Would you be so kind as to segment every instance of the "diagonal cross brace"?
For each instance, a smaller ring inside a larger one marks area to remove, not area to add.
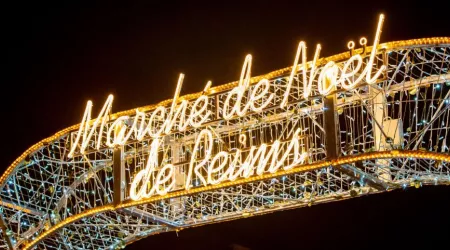
[[[337,170],[352,178],[352,179],[361,183],[367,184],[368,186],[376,189],[379,191],[384,191],[388,189],[389,185],[385,182],[361,170],[362,166],[363,167],[361,162],[355,163],[356,166],[355,166],[348,164],[342,165],[335,167]]]

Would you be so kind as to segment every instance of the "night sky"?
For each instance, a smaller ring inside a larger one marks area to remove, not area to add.
[[[186,73],[182,94],[200,91],[208,80],[213,80],[213,86],[237,80],[246,54],[251,53],[253,57],[252,76],[292,65],[299,40],[307,41],[310,58],[316,43],[321,43],[323,57],[346,51],[346,43],[352,39],[356,41],[362,36],[367,36],[371,45],[379,13],[384,13],[386,17],[381,42],[438,36],[450,36],[449,5],[429,0],[417,4],[409,0],[389,5],[379,1],[356,1],[349,3],[338,1],[327,5],[325,1],[293,2],[274,1],[270,3],[264,1],[244,2],[223,1],[222,5],[209,1],[205,3],[139,4],[106,5],[89,3],[85,5],[27,5],[23,3],[12,6],[3,5],[2,52],[1,104],[2,110],[2,142],[1,172],[28,147],[64,128],[80,122],[87,100],[94,101],[94,115],[99,111],[108,94],[113,93],[115,97],[113,108],[115,112],[155,103],[170,98],[174,91],[179,73]],[[441,244],[450,245],[450,186],[403,190],[293,210],[197,228],[157,235],[130,245],[127,249],[349,249],[414,249],[418,248],[435,249]]]

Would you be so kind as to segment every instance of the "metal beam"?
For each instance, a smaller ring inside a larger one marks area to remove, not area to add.
[[[125,189],[124,182],[125,174],[125,170],[122,163],[123,153],[123,146],[117,146],[114,148],[113,155],[113,178],[114,182],[113,187],[113,203],[116,204],[120,204],[124,199],[124,193]]]
[[[125,213],[138,217],[142,217],[152,221],[158,224],[161,224],[170,228],[176,228],[181,226],[178,224],[169,220],[153,214],[148,212],[134,207],[135,208],[125,208],[121,210],[125,212]]]
[[[336,116],[337,112],[336,111],[337,98],[335,93],[324,97],[324,120],[324,125],[326,136],[325,140],[326,142],[326,149],[327,159],[334,159],[339,158],[340,154],[340,145],[338,145],[338,137],[337,128],[338,120]],[[378,190],[385,190],[388,188],[387,184],[380,180],[362,171],[362,163],[357,163],[361,166],[358,168],[351,166],[353,165],[348,165],[334,166],[337,170],[349,176],[353,179],[360,182],[366,181],[365,183],[370,186]]]
[[[342,165],[335,168],[337,169],[341,172],[349,176],[353,179],[360,182],[360,183],[364,183],[368,185],[368,186],[376,189],[379,191],[384,191],[388,189],[389,187],[385,182],[367,173],[362,170],[363,166],[361,162],[356,162],[355,166],[348,164]]]
[[[337,122],[336,115],[337,114],[336,109],[336,105],[337,101],[336,98],[336,94],[332,94],[324,97],[324,126],[326,139],[325,137],[326,146],[325,144],[327,159],[335,159],[339,157],[340,153],[338,142]],[[332,92],[337,88],[335,86]]]

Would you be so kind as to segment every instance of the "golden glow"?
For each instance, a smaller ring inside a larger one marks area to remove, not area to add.
[[[307,153],[300,149],[299,134],[301,129],[297,129],[293,135],[291,141],[282,145],[280,141],[276,140],[271,146],[263,144],[258,147],[252,145],[248,156],[244,158],[241,154],[241,150],[237,149],[229,152],[221,151],[212,158],[212,151],[214,146],[213,133],[210,129],[203,129],[197,136],[190,161],[184,188],[188,190],[192,188],[191,182],[194,177],[200,180],[200,184],[204,186],[211,185],[216,185],[226,180],[233,181],[240,177],[247,178],[255,174],[261,175],[267,172],[273,173],[282,167],[286,170],[303,163],[307,157]],[[155,178],[155,169],[159,166],[158,161],[158,147],[160,146],[159,139],[155,138],[152,143],[146,167],[137,173],[132,182],[130,190],[130,199],[137,200],[144,198],[148,198],[156,194],[163,195],[171,191],[175,183],[174,166],[170,164],[165,165],[158,173]],[[245,144],[246,137],[245,134],[241,134],[239,140],[241,144]],[[202,167],[208,170],[206,178],[201,172]],[[292,161],[287,160],[290,155],[294,156]],[[153,187],[148,187],[148,183],[153,183]],[[283,145],[287,145],[286,149],[282,151]],[[197,158],[198,155],[203,155],[202,159]],[[230,161],[229,167],[225,168]],[[166,183],[171,179],[170,184]],[[218,163],[217,167],[214,166]]]
[[[339,69],[335,63],[336,62],[330,61],[323,68],[319,76],[318,83],[318,90],[321,95],[328,95],[333,89],[336,86],[337,78],[338,73]]]
[[[283,100],[282,101],[280,105],[281,108],[285,108],[285,107],[287,103],[294,75],[297,73],[298,67],[298,62],[301,54],[302,56],[302,65],[303,75],[302,73],[303,78],[303,82],[305,85],[307,81],[306,74],[306,61],[307,63],[306,56],[306,46],[305,42],[301,41],[298,46],[291,73],[287,84],[286,89]],[[304,93],[308,91],[304,88]]]
[[[281,170],[275,173],[265,173],[267,174],[253,176],[246,179],[239,179],[234,181],[226,182],[213,186],[193,188],[189,190],[184,190],[172,192],[165,195],[152,197],[136,201],[127,201],[115,206],[111,205],[102,206],[90,209],[83,212],[66,218],[38,236],[35,239],[24,246],[23,250],[29,250],[41,241],[58,230],[69,224],[73,223],[83,218],[104,212],[113,211],[150,203],[182,196],[185,196],[232,186],[279,177],[286,175],[303,172],[330,166],[335,167],[344,164],[349,164],[364,160],[371,160],[389,158],[410,158],[423,159],[438,160],[450,162],[450,155],[423,151],[413,151],[393,150],[391,151],[375,152],[346,156],[340,158],[297,166],[288,170]]]
[[[205,93],[208,92],[212,84],[212,81],[208,81],[204,88],[204,90],[203,90]]]
[[[353,41],[349,41],[347,44],[348,49],[352,50],[353,49],[355,48],[355,43]]]
[[[201,96],[197,98],[193,105],[191,109],[191,114],[189,118],[189,122],[192,127],[197,128],[199,127],[208,120],[212,113],[211,111],[207,109],[208,107],[208,96],[204,95],[201,95]]]
[[[367,43],[367,39],[364,37],[362,37],[362,39],[361,37],[359,41],[360,45],[365,46]]]
[[[377,52],[377,48],[381,34],[381,30],[385,16],[380,15],[373,46],[369,60],[366,66],[357,79],[351,78],[359,72],[362,64],[362,59],[361,55],[357,54],[349,58],[349,60],[345,62],[342,72],[337,66],[334,60],[328,60],[324,67],[321,70],[318,81],[318,90],[321,95],[328,95],[337,85],[341,84],[344,89],[349,90],[354,88],[366,75],[366,82],[369,84],[374,84],[387,67],[383,64],[372,77],[372,69]],[[315,70],[317,61],[321,48],[320,44],[317,46],[313,61],[310,66],[310,70],[309,81],[307,78],[307,72],[306,45],[302,40],[299,44],[292,69],[280,107],[284,108],[287,104],[294,75],[297,73],[300,54],[302,54],[302,64],[303,98],[307,99],[311,95],[312,89],[312,83],[316,75]],[[355,44],[353,41],[349,41],[347,46],[350,50],[354,50]],[[367,44],[367,39],[363,36],[360,40],[360,44],[364,46]],[[347,71],[350,66],[353,68],[349,73]],[[342,74],[341,75],[338,81],[338,74]],[[356,60],[357,65],[353,66]]]
[[[15,160],[7,168],[0,178],[0,183],[4,183],[8,177],[21,162],[29,155],[37,150],[67,134],[80,129],[80,127],[84,124],[81,123],[73,125],[54,134],[54,135],[44,139],[33,145],[25,151]],[[450,44],[450,37],[434,37],[430,38],[425,38],[400,41],[395,41],[377,45],[377,53],[380,49],[391,50],[421,46],[443,44]],[[131,116],[136,115],[136,111],[143,112],[151,111],[161,106],[167,105],[173,100],[169,99],[169,100],[162,101],[157,104],[145,106],[140,108],[123,111],[110,115],[110,119],[115,119],[121,116],[127,115]],[[280,77],[287,74],[292,71],[292,67],[288,67],[270,72],[264,75],[252,77],[249,82],[252,84],[256,83],[262,79],[270,79]],[[235,81],[214,87],[209,90],[212,93],[227,91],[237,86],[238,81]],[[350,56],[348,52],[344,52],[339,54],[320,59],[323,61],[340,61],[347,60]],[[203,94],[202,92],[197,92],[199,93],[188,94],[182,97],[185,100],[192,100],[197,98]],[[367,47],[366,51],[370,52],[374,50],[374,47]],[[361,53],[363,49],[357,49],[354,53]],[[90,120],[88,124],[94,124],[95,120]],[[310,65],[311,61],[307,64]]]
[[[174,123],[175,123],[175,119],[173,119],[174,113],[174,112],[181,89],[184,78],[184,74],[181,73],[178,80],[176,90],[173,98],[172,103],[168,117],[165,121],[165,128],[164,132],[167,134],[169,134]]]
[[[68,156],[70,159],[73,155],[81,137],[82,134],[83,138],[80,148],[80,153],[83,154],[85,149],[88,145],[89,141],[98,125],[101,120],[101,127],[100,134],[102,134],[103,129],[105,125],[110,111],[112,106],[113,95],[109,95],[102,109],[99,114],[98,118],[94,122],[92,128],[90,128],[91,123],[89,121],[91,120],[92,106],[93,106],[91,101],[88,101],[79,129],[77,136],[75,140],[72,144]],[[99,137],[97,143],[97,150],[100,147],[101,137]]]
[[[247,103],[242,106],[242,100],[245,96],[245,94],[248,89],[250,85],[251,73],[252,59],[252,55],[247,55],[244,62],[241,72],[240,78],[237,87],[233,88],[228,94],[224,102],[223,107],[223,113],[222,115],[223,119],[228,120],[236,115],[241,117],[245,115],[249,109],[255,112],[261,112],[270,102],[273,99],[274,95],[272,92],[263,103],[260,103],[258,108],[255,104],[259,100],[264,98],[267,94],[269,90],[270,85],[268,80],[264,78],[259,81],[254,88],[249,99]],[[261,87],[264,88],[260,92],[258,91]],[[234,102],[232,105],[232,100]]]
[[[241,145],[245,147],[246,145],[247,136],[244,134],[240,134],[239,139],[239,143],[240,141]]]
[[[170,132],[178,118],[178,131],[184,131],[190,126],[197,128],[209,120],[212,113],[208,108],[208,96],[204,95],[205,91],[201,93],[193,94],[178,98],[184,75],[180,74],[174,97],[171,101],[171,109],[168,115],[164,106],[168,104],[170,100],[162,102],[157,106],[146,107],[136,110],[123,112],[111,115],[110,120],[136,113],[135,121],[130,128],[123,126],[121,131],[118,135],[122,137],[108,140],[108,146],[123,145],[134,132],[137,140],[142,140],[147,134],[154,138],[158,137],[163,133]],[[308,96],[311,92],[313,75],[322,75],[322,80],[318,87],[318,91],[324,95],[329,94],[334,85],[340,85],[347,90],[352,89],[366,77],[369,84],[374,82],[384,69],[384,64],[379,68],[375,75],[371,77],[371,66],[377,51],[373,49],[365,49],[371,52],[369,62],[357,79],[353,79],[358,73],[362,65],[362,58],[359,50],[344,63],[342,70],[337,70],[330,62],[345,60],[348,54],[342,54],[324,59],[330,63],[325,71],[330,70],[330,74],[326,72],[314,73],[320,49],[318,44],[313,62],[307,63],[303,62],[303,67],[311,67],[309,82],[306,76],[306,72],[303,73],[304,97]],[[287,71],[289,68],[273,72],[261,77],[250,78],[251,74],[251,56],[247,55],[238,85],[229,92],[224,104],[223,118],[230,119],[235,114],[243,116],[250,107],[255,112],[261,112],[274,99],[274,93],[269,93],[269,83],[267,79],[275,77]],[[101,112],[97,119],[88,123],[92,102],[87,107],[81,124],[77,126],[80,130],[79,135],[83,134],[83,141],[80,147],[81,154],[87,146],[88,140],[101,119],[102,123],[100,128],[102,132],[106,119],[105,114]],[[301,52],[305,57],[306,47],[302,41],[298,49],[294,66],[290,68],[291,74],[280,106],[284,107],[286,105],[293,76],[296,71]],[[243,96],[246,89],[251,83],[257,83],[251,94],[250,100],[241,108],[241,98],[239,98],[230,110],[230,100],[233,95]],[[235,83],[231,83],[210,89],[210,80],[203,89],[211,93],[225,90]],[[378,45],[383,19],[380,15],[374,46]],[[153,110],[150,116],[150,122],[144,129],[145,112],[149,110]],[[196,99],[188,117],[185,118],[187,107],[191,99]],[[80,138],[78,136],[71,148],[69,156],[73,156]],[[108,99],[104,106],[111,110],[110,105],[112,101]],[[89,124],[95,124],[90,131],[85,131]],[[175,99],[183,100],[177,108]],[[367,39],[361,38],[359,43],[364,44]],[[98,137],[97,149],[100,145],[101,137]],[[163,123],[154,122],[163,119]],[[340,72],[340,78],[336,77]],[[129,129],[128,134],[125,129]],[[107,133],[111,137],[112,133]]]
[[[369,58],[369,61],[366,66],[367,71],[366,76],[366,81],[368,84],[372,84],[376,82],[376,81],[385,70],[387,66],[383,65],[379,68],[379,70],[373,75],[375,76],[371,76],[372,70],[372,66],[374,62],[377,51],[376,49],[378,46],[382,30],[382,28],[384,20],[384,16],[382,13],[379,18],[379,20],[374,40],[373,49]]]
[[[352,77],[359,73],[362,63],[362,58],[358,53],[345,62],[342,71],[333,60],[329,60],[316,74],[317,61],[320,55],[321,45],[317,45],[313,60],[309,69],[309,80],[307,76],[308,67],[306,56],[306,44],[302,40],[299,44],[294,61],[280,107],[285,108],[289,99],[293,80],[298,68],[301,55],[302,59],[303,98],[307,99],[311,95],[314,80],[318,74],[317,91],[322,95],[328,95],[340,84],[345,89],[349,90],[353,88],[366,76],[366,82],[372,85],[380,76],[386,68],[383,64],[372,77],[372,68],[377,52],[376,48],[380,39],[384,16],[380,15],[373,46],[369,60],[364,69],[356,80]],[[192,107],[188,116],[186,114],[189,105],[189,101],[179,97],[185,75],[180,73],[169,113],[163,105],[157,107],[152,113],[147,126],[144,130],[145,116],[140,117],[140,125],[138,126],[138,116],[128,131],[125,122],[131,118],[126,115],[116,118],[107,132],[106,144],[109,148],[118,145],[124,145],[134,132],[138,140],[143,138],[147,133],[154,138],[160,137],[163,133],[167,135],[171,133],[174,127],[178,122],[178,131],[182,132],[186,130],[189,125],[195,128],[199,127],[206,121],[212,113],[208,109],[208,97],[204,95],[199,96]],[[242,117],[246,115],[248,110],[255,112],[260,112],[271,103],[276,93],[270,93],[270,81],[263,77],[254,87],[249,96],[246,94],[249,89],[251,82],[252,57],[249,53],[245,58],[239,79],[238,86],[229,91],[222,107],[222,118],[228,120],[236,116]],[[99,149],[108,112],[112,106],[112,96],[110,96],[91,129],[89,121],[91,117],[92,102],[88,102],[76,140],[72,144],[69,157],[72,157],[82,135],[83,139],[80,148],[80,154],[84,153],[85,148],[89,145],[89,141],[101,120],[100,132],[97,141],[97,149]],[[212,81],[208,81],[203,92],[208,91]],[[367,44],[367,39],[363,37],[359,40],[362,45]],[[353,48],[355,42],[349,42],[348,47]],[[350,67],[351,71],[347,72]]]
[[[152,178],[156,168],[159,166],[158,161],[158,148],[160,145],[160,140],[157,138],[152,141],[152,142],[150,151],[146,166],[143,170],[139,171],[134,178],[131,184],[130,191],[130,199],[136,200],[144,197],[148,198],[155,194],[164,195],[168,192],[174,187],[175,183],[175,178],[168,184],[167,183],[173,175],[174,171],[174,166],[170,164],[165,165],[162,169],[161,168],[156,176]],[[147,184],[151,181],[154,185],[147,191]],[[169,173],[166,171],[169,170]],[[137,185],[142,184],[139,186]]]
[[[279,177],[283,175],[329,166],[336,166],[343,163],[351,163],[357,161],[381,158],[394,158],[409,157],[431,159],[450,162],[450,156],[427,152],[394,150],[389,152],[368,153],[356,156],[348,156],[338,159],[300,166],[294,166],[290,169],[284,169],[260,175],[251,176],[246,179],[241,178],[230,181],[214,179],[214,174],[223,170],[227,163],[224,154],[216,154],[212,160],[207,182],[213,185],[202,187],[195,187],[191,189],[169,193],[159,189],[155,191],[160,196],[153,196],[139,201],[120,204],[116,207],[108,205],[88,210],[80,214],[74,215],[65,219],[51,228],[26,245],[24,249],[29,249],[49,235],[68,224],[72,223],[79,219],[99,213],[132,206],[184,195],[189,195],[197,193],[269,178]],[[84,152],[91,133],[99,123],[103,124],[111,108],[110,106],[103,117],[102,110],[97,119],[91,121],[91,112],[92,104],[89,100],[81,123],[60,131],[54,135],[39,142],[28,149],[9,166],[0,179],[0,183],[4,183],[17,166],[22,163],[25,157],[71,132],[79,130],[75,142],[71,147],[69,156],[73,156],[75,150],[79,147],[80,153]],[[142,139],[149,130],[144,124],[145,112],[159,110],[156,114],[155,119],[167,116],[165,106],[178,101],[174,98],[157,104],[109,115],[108,119],[115,120],[124,120],[130,116],[136,115],[133,125],[126,134],[126,127],[118,121],[111,132],[112,138],[111,145],[123,143],[130,137],[133,132],[137,135],[138,140]],[[193,115],[188,120],[192,127],[198,127],[207,120],[211,111],[202,108],[208,105],[208,94],[227,91],[239,85],[240,82],[233,82],[212,88],[209,81],[202,92],[187,95],[176,98],[187,102],[195,99],[199,102],[197,109],[198,113],[197,118],[193,123]],[[340,84],[344,89],[353,89],[363,78],[359,81],[346,80],[356,75],[362,64],[362,57],[358,54],[363,51],[359,49],[354,51],[357,55],[353,57],[347,52],[325,58],[320,62],[340,61],[347,60],[343,65],[348,67],[343,71],[341,77],[336,84]],[[450,38],[444,37],[394,42],[378,45],[384,16],[380,16],[374,47],[368,47],[365,51],[370,53],[370,57],[379,53],[378,49],[393,49],[424,45],[445,44],[450,44]],[[253,77],[248,79],[248,86],[265,80],[283,76],[301,68],[297,66],[274,71],[262,76]],[[323,92],[326,92],[326,88],[331,85],[335,75],[331,72],[326,72],[324,78]],[[366,73],[366,79],[375,81],[381,74],[384,65],[372,75],[371,68]],[[167,126],[163,125],[153,133],[153,137],[158,137]],[[157,179],[159,184],[163,185],[166,181],[162,173]],[[307,62],[302,70],[315,66],[317,63]],[[260,84],[262,91],[266,88],[265,82]],[[360,44],[364,46],[368,42],[360,39]],[[173,167],[168,163],[166,171]],[[259,107],[249,106],[254,110]],[[175,109],[174,117],[178,116]],[[184,112],[181,107],[178,112]],[[109,96],[104,107],[108,104]],[[97,142],[97,149],[101,138]],[[272,147],[277,146],[275,141]],[[81,145],[77,144],[82,140]],[[304,85],[308,83],[304,80]],[[369,84],[372,82],[366,80]]]

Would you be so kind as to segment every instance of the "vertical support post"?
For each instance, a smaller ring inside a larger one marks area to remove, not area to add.
[[[183,166],[178,164],[181,160],[180,155],[182,144],[177,142],[176,142],[174,138],[173,141],[171,145],[171,149],[172,163],[173,164],[175,165],[175,169],[173,178],[175,179],[175,190],[182,189],[184,189],[186,185],[185,180],[185,170],[182,170]],[[176,218],[184,209],[182,207],[182,202],[183,198],[181,197],[176,197],[178,198],[173,198],[169,200],[171,207],[171,214],[172,218]]]
[[[184,166],[176,164],[180,163],[180,155],[181,143],[178,143],[174,142],[171,147],[172,163],[176,166],[175,169],[174,173],[175,185],[175,190],[185,188],[185,174],[182,168]]]
[[[123,150],[123,146],[117,146],[114,148],[113,155],[113,176],[114,180],[113,193],[113,204],[116,205],[121,203],[124,199],[125,184],[124,182],[125,174],[125,170],[122,163]]]
[[[383,127],[383,123],[385,116],[386,113],[387,115],[387,108],[385,104],[386,102],[384,95],[382,91],[378,91],[372,88],[369,89],[370,93],[370,94],[375,95],[375,96],[372,101],[373,114],[374,116],[373,118],[375,123],[377,123],[373,125],[373,134],[375,141],[375,151],[383,151],[385,150],[384,146],[386,144],[382,142],[386,140],[386,139],[383,135],[381,129],[377,124],[378,124]]]
[[[371,88],[370,90],[372,95],[376,95],[375,96],[372,101],[372,105],[374,117],[373,118],[377,124],[373,125],[373,133],[375,140],[375,150],[380,151],[393,150],[392,145],[401,145],[403,138],[403,128],[401,120],[399,119],[385,121],[386,114],[388,113],[386,104],[387,102],[383,92]],[[391,176],[390,165],[390,159],[376,159],[377,171],[377,177],[382,180],[387,182],[392,180]],[[381,128],[377,125],[375,125],[380,124]]]
[[[329,95],[324,98],[324,121],[325,125],[324,127],[326,132],[326,136],[325,140],[326,146],[327,159],[334,159],[340,157],[340,151],[338,143],[337,123],[337,119],[336,114],[337,114],[336,105],[337,100],[336,99],[336,94],[334,93]],[[335,92],[336,88],[335,86],[332,92]]]

